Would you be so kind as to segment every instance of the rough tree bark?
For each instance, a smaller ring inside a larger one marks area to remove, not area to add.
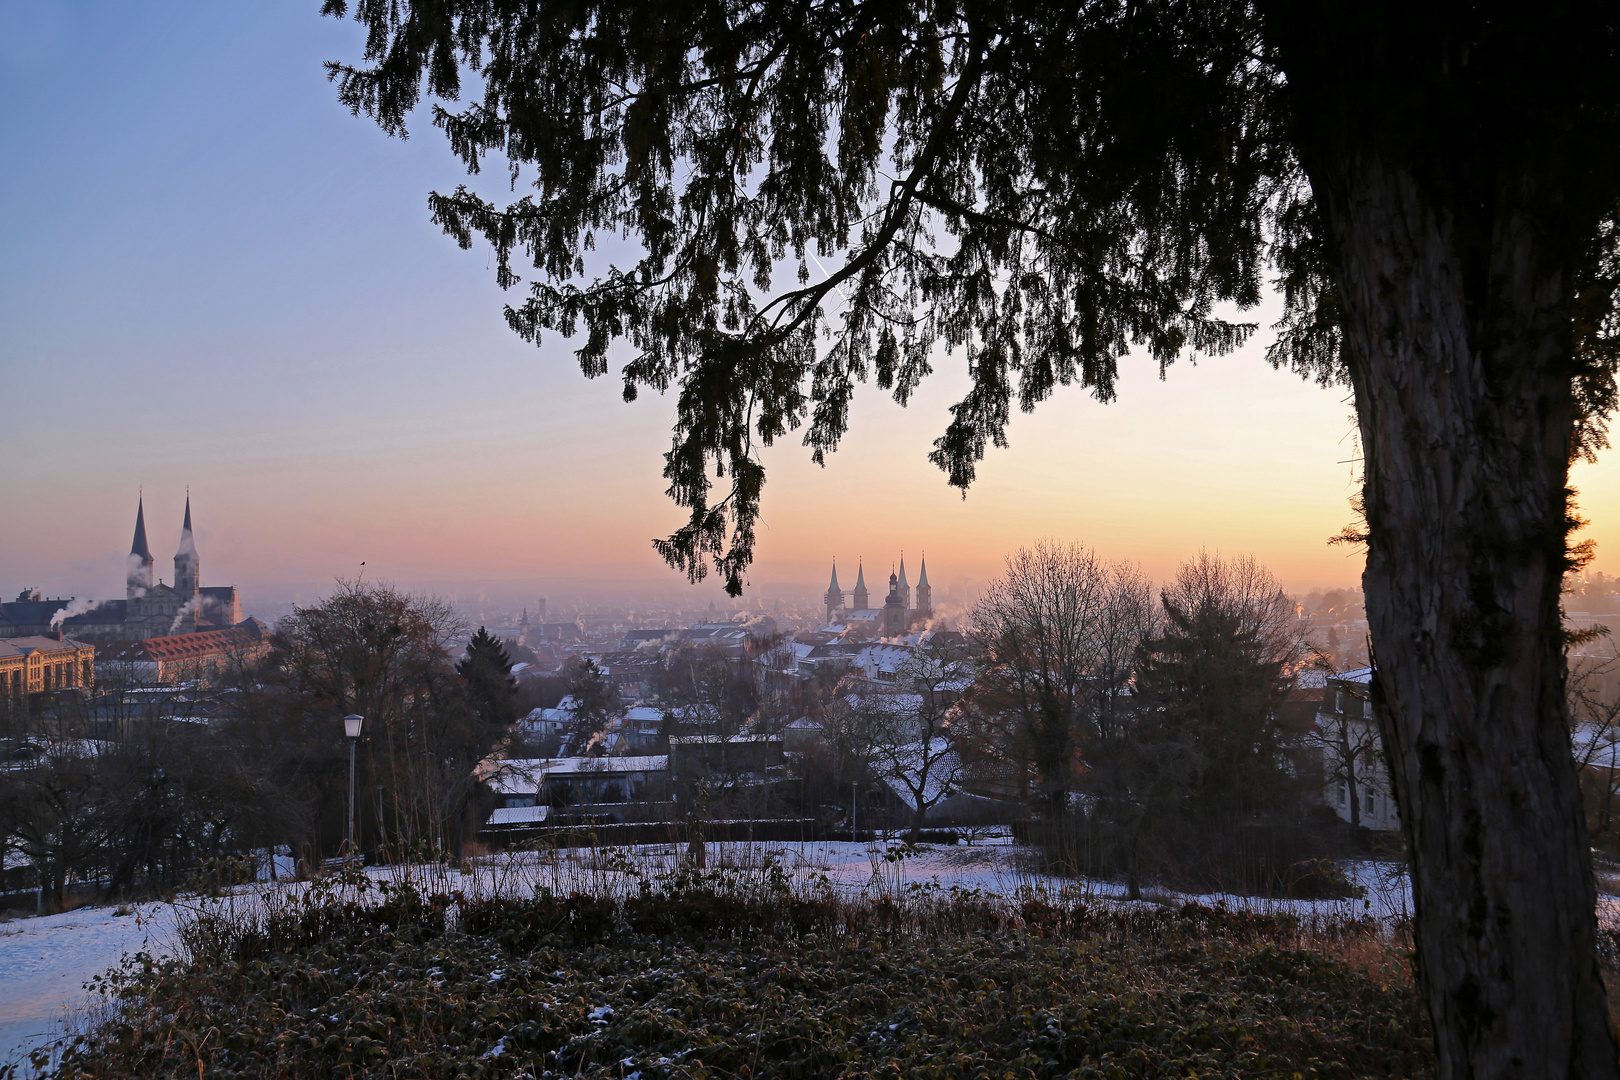
[[[1438,1032],[1444,1074],[1455,1076],[1617,1076],[1595,950],[1594,884],[1564,705],[1564,666],[1559,599],[1564,563],[1567,467],[1574,414],[1568,367],[1568,288],[1537,247],[1538,225],[1528,213],[1505,213],[1493,241],[1492,299],[1482,308],[1467,294],[1452,228],[1420,198],[1411,177],[1369,161],[1332,217],[1340,242],[1340,282],[1366,457],[1366,507],[1370,537],[1364,584],[1377,664],[1375,702],[1412,858],[1421,976]]]
[[[1343,352],[1351,373],[1364,447],[1368,559],[1363,581],[1376,666],[1374,701],[1411,857],[1420,981],[1432,1015],[1443,1077],[1613,1077],[1620,1075],[1597,961],[1594,881],[1567,726],[1560,592],[1565,563],[1568,467],[1573,429],[1572,249],[1581,228],[1571,221],[1573,94],[1557,64],[1569,65],[1570,21],[1551,18],[1504,31],[1485,16],[1404,12],[1372,3],[1361,9],[1289,8],[1278,20],[1305,165],[1325,224],[1325,257],[1342,309]]]

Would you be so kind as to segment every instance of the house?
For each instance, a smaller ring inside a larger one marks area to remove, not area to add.
[[[570,730],[574,721],[577,703],[571,695],[563,698],[555,708],[536,708],[518,721],[518,726],[525,734],[537,738],[546,738],[564,735]]]
[[[790,753],[800,753],[823,740],[826,734],[823,725],[807,717],[802,717],[785,726],[783,730],[784,751]]]
[[[1370,698],[1373,668],[1365,667],[1327,676],[1315,719],[1316,739],[1322,747],[1326,803],[1340,818],[1376,830],[1398,830],[1400,824]]]
[[[510,760],[487,762],[479,770],[499,801],[497,809],[513,810],[545,806],[577,812],[584,809],[607,813],[619,820],[645,820],[647,807],[629,804],[661,803],[667,799],[668,758],[665,754],[608,758],[578,757]]]
[[[718,735],[688,735],[669,738],[669,769],[672,782],[685,782],[710,777],[724,777],[734,783],[762,783],[782,777],[784,739],[779,735],[738,735],[728,738]]]

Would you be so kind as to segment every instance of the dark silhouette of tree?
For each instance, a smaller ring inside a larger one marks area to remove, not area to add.
[[[517,718],[517,681],[512,675],[512,662],[502,642],[481,626],[469,641],[464,658],[454,668],[465,682],[469,701],[473,709],[488,724],[503,731]]]
[[[1203,552],[1180,569],[1174,582],[1162,592],[1163,631],[1143,641],[1135,667],[1136,716],[1121,740],[1126,746],[1101,747],[1087,786],[1099,798],[1100,812],[1124,822],[1130,873],[1137,873],[1143,833],[1151,832],[1162,866],[1196,881],[1251,888],[1276,869],[1269,865],[1269,850],[1252,850],[1267,834],[1292,817],[1307,786],[1315,788],[1317,777],[1297,768],[1289,752],[1294,733],[1285,728],[1280,711],[1288,695],[1288,678],[1303,652],[1290,603],[1282,595],[1274,578],[1250,559],[1222,559]]]
[[[534,192],[501,207],[464,188],[429,198],[433,219],[466,248],[480,235],[494,247],[501,288],[519,284],[515,252],[534,268],[526,297],[506,313],[519,335],[577,334],[582,371],[602,376],[615,339],[629,340],[623,393],[675,390],[676,420],[664,472],[688,522],[656,548],[695,579],[712,563],[736,595],[752,555],[763,476],[760,449],[800,428],[817,461],[844,435],[855,383],[872,377],[904,404],[932,367],[935,344],[964,348],[971,380],[932,456],[964,488],[988,445],[1002,445],[1013,402],[1027,410],[1074,382],[1111,400],[1120,356],[1141,348],[1160,364],[1237,347],[1255,328],[1218,317],[1216,304],[1256,305],[1269,272],[1285,303],[1271,362],[1353,390],[1365,459],[1365,599],[1378,672],[1371,689],[1412,858],[1420,974],[1444,1075],[1620,1075],[1595,960],[1595,888],[1567,728],[1559,589],[1565,568],[1570,457],[1599,447],[1615,393],[1620,172],[1620,10],[1611,5],[1244,0],[997,4],[499,2],[359,3],[368,66],[333,65],[342,102],[398,133],[425,90],[439,101],[431,117],[472,172],[496,152]],[[612,266],[593,251],[599,233],[641,244]]]
[[[574,710],[570,734],[570,753],[581,754],[587,751],[591,737],[602,731],[607,722],[617,714],[621,703],[617,687],[610,682],[593,659],[587,657],[580,660],[570,672],[568,694],[573,698]]]
[[[351,712],[366,717],[360,747],[358,841],[367,848],[376,843],[457,848],[463,835],[467,810],[477,784],[472,771],[503,734],[482,721],[469,705],[465,685],[448,659],[450,642],[464,630],[451,607],[441,599],[405,594],[390,586],[360,581],[340,581],[332,596],[317,605],[297,609],[278,624],[263,690],[272,700],[265,708],[282,710],[289,730],[299,730],[311,754],[326,754],[334,765],[344,760],[340,718]],[[345,794],[346,775],[334,769],[321,800],[334,809]]]

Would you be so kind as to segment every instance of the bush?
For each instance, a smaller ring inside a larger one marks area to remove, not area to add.
[[[1409,978],[1382,979],[1306,946],[1337,936],[1382,945],[1375,926],[1351,921],[1309,936],[1293,920],[1191,906],[1178,911],[1128,913],[1030,900],[1015,908],[964,892],[898,905],[801,896],[773,888],[738,889],[722,875],[700,873],[623,900],[543,894],[531,900],[432,899],[404,889],[367,911],[330,897],[295,917],[231,935],[204,935],[188,961],[139,962],[114,983],[123,1014],[67,1049],[61,1077],[281,1077],[376,1076],[799,1077],[890,1076],[1129,1077],[1211,1075],[1255,1077],[1432,1075],[1433,1065],[1421,1008]]]

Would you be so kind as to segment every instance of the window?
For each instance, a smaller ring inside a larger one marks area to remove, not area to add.
[[[1338,790],[1338,802],[1341,807],[1347,805],[1347,786],[1340,784]]]
[[[1364,802],[1366,812],[1370,816],[1376,814],[1376,794],[1373,790],[1368,788]]]
[[[1363,701],[1363,714],[1364,718],[1371,719],[1373,715],[1372,705],[1369,699]]]

